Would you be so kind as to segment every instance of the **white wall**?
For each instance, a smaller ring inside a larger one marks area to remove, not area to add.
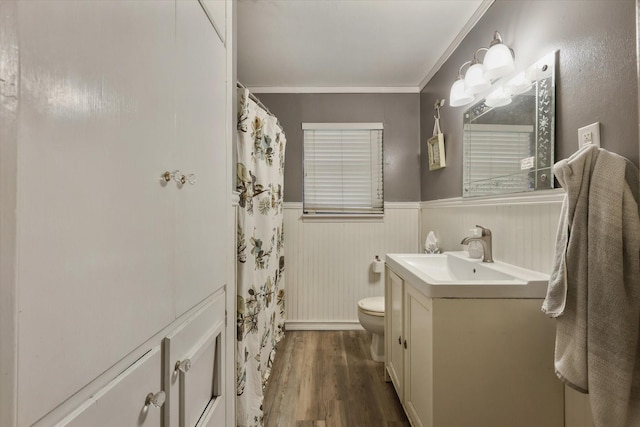
[[[466,250],[466,246],[459,244],[463,238],[470,235],[469,229],[479,224],[492,230],[493,254],[494,259],[546,273],[551,271],[555,238],[563,194],[563,190],[552,190],[533,195],[485,199],[468,199],[456,198],[425,202],[421,203],[421,239],[422,243],[430,230],[435,231],[441,248],[446,251],[459,250]]]
[[[287,329],[349,329],[358,328],[357,307],[358,300],[366,297],[384,295],[384,275],[372,273],[370,266],[376,254],[382,257],[385,253],[404,252],[415,253],[418,249],[419,223],[419,202],[403,203],[385,203],[384,220],[324,220],[302,219],[302,203],[285,203],[284,218],[285,242],[285,264]]]

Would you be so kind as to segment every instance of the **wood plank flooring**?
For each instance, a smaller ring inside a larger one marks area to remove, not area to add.
[[[392,384],[384,381],[384,364],[371,359],[369,350],[371,335],[365,331],[288,331],[278,346],[273,368],[265,393],[264,408],[264,427],[369,427],[410,426]]]

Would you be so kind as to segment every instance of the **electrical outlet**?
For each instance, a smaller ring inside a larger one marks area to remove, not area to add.
[[[592,144],[600,147],[600,124],[601,123],[597,122],[578,129],[578,138],[579,148],[581,148],[585,145]]]

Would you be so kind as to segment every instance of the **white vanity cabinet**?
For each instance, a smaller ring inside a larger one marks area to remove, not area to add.
[[[404,390],[404,380],[403,376],[404,368],[404,356],[403,343],[406,338],[403,333],[404,281],[396,274],[391,270],[387,268],[386,271],[385,310],[385,338],[386,372],[394,386],[399,397],[402,401]]]
[[[431,298],[424,295],[419,286],[400,276],[387,265],[386,276],[387,313],[391,313],[391,321],[387,320],[385,333],[387,349],[385,366],[394,384],[406,413],[414,427],[511,427],[515,425],[527,427],[562,427],[564,422],[563,390],[553,371],[554,323],[540,313],[541,299]],[[398,344],[398,332],[393,330],[396,317],[393,306],[399,302],[395,289],[402,289],[402,344]],[[397,348],[403,351],[403,366],[398,361]]]
[[[429,421],[433,412],[434,397],[433,392],[433,371],[434,367],[433,358],[433,348],[434,344],[433,335],[432,299],[426,297],[409,284],[406,284],[404,296],[404,333],[406,345],[403,341],[404,353],[404,365],[406,369],[404,379],[404,406],[409,418],[414,421],[414,427],[436,425]]]
[[[226,322],[226,312],[233,312],[233,290],[227,267],[234,249],[227,230],[232,228],[229,114],[231,83],[224,36],[229,1],[212,1],[208,10],[197,0],[101,1],[5,1],[0,23],[15,25],[18,98],[14,115],[2,125],[14,126],[14,139],[2,142],[13,148],[14,159],[3,157],[3,164],[14,164],[13,176],[4,168],[2,177],[16,183],[11,193],[3,192],[3,231],[15,232],[14,242],[3,238],[1,252],[12,259],[13,279],[0,282],[0,297],[12,300],[2,306],[13,310],[15,322],[0,322],[3,339],[0,361],[3,385],[0,391],[12,390],[0,406],[1,426],[193,426],[216,420],[217,425],[232,425],[233,415],[224,412],[235,386],[225,380],[227,348],[233,348],[232,322]],[[184,380],[184,392],[168,393],[166,379],[168,351],[192,359],[192,371]],[[184,400],[178,409],[188,415],[174,422],[162,405],[164,399]],[[205,324],[182,336],[196,319],[206,319]],[[178,341],[178,346],[166,346],[164,339]]]

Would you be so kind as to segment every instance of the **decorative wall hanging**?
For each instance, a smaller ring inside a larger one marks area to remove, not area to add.
[[[440,125],[440,107],[444,106],[446,100],[442,99],[443,100],[435,100],[434,109],[436,111],[433,134],[431,138],[427,140],[427,145],[429,164],[429,170],[435,170],[446,167],[444,141],[444,135],[441,130]]]

